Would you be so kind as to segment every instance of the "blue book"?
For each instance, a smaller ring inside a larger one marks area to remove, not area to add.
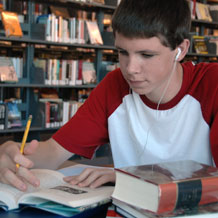
[[[44,15],[39,15],[36,20],[36,23],[45,24],[46,28],[46,40],[51,40],[51,14],[46,14]]]

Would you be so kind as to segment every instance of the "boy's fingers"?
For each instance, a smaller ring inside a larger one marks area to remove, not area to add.
[[[18,175],[26,181],[33,186],[38,187],[40,184],[40,182],[38,178],[31,172],[27,169],[23,167],[19,167],[17,170]]]
[[[115,181],[115,172],[113,172],[109,174],[105,174],[97,178],[90,186],[92,188],[96,188],[103,185],[103,184],[112,182],[113,184]]]
[[[33,167],[33,162],[23,155],[19,153],[17,154],[16,154],[13,161],[17,164],[18,164],[26,168],[30,168]]]
[[[9,184],[15,187],[21,191],[26,191],[27,187],[25,183],[16,175],[11,170],[7,169],[8,170],[4,170],[6,171],[2,173],[4,175],[2,179],[2,182],[8,184]]]
[[[95,188],[100,186],[108,182],[114,182],[115,180],[115,174],[113,170],[109,169],[103,169],[87,168],[87,169],[83,171],[80,175],[76,176],[72,176],[64,177],[64,181],[68,182],[73,185],[78,185],[81,187],[87,187],[89,186]]]
[[[95,169],[93,168],[85,168],[87,169],[83,170],[81,174],[74,176],[72,176],[64,177],[64,181],[68,182],[73,185],[77,185],[87,179],[93,171]]]
[[[29,144],[28,143],[26,147],[25,145],[24,151],[24,155],[23,154],[19,153],[21,152],[17,153],[16,154],[16,155],[14,159],[15,163],[17,163],[23,166],[24,167],[28,168],[32,168],[34,164],[33,163],[30,159],[27,159],[29,158],[25,156],[26,155],[30,155],[34,153],[38,147],[38,141],[36,140],[32,140]]]
[[[104,184],[105,183],[113,181],[114,176],[114,171],[110,169],[96,169],[98,170],[93,170],[87,178],[83,181],[78,184],[81,187],[85,187],[90,186],[88,187],[94,188],[98,187]]]
[[[33,166],[33,162],[27,158],[22,154],[21,154],[18,146],[12,146],[8,145],[10,146],[6,147],[5,152],[6,155],[5,155],[1,157],[4,158],[4,156],[8,156],[9,157],[11,161],[7,161],[7,164],[11,162],[15,164],[17,163],[25,167],[30,168]],[[30,149],[26,149],[30,151],[34,151],[34,149],[38,146],[38,142],[37,141],[35,142],[30,145]]]
[[[29,183],[34,186],[38,186],[39,184],[39,180],[27,169],[32,167],[33,166],[33,162],[26,157],[25,155],[21,154],[19,148],[18,143],[16,143],[8,142],[0,148],[1,152],[0,153],[0,182],[12,185],[13,186],[22,191],[26,191],[27,187],[27,183]],[[35,151],[38,145],[38,141],[33,141],[30,145],[30,149],[27,149],[27,153],[30,153]],[[17,164],[21,165],[20,166],[17,170],[16,164]]]

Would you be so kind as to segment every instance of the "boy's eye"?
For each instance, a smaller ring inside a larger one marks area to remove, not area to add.
[[[154,56],[155,55],[142,53],[141,55],[145,58],[150,58]]]
[[[128,53],[126,51],[122,50],[118,50],[118,53],[121,55],[128,55]]]

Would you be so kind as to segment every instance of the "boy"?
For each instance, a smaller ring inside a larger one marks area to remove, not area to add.
[[[115,45],[118,49],[120,68],[108,74],[100,84],[92,92],[89,98],[73,118],[47,141],[39,143],[35,140],[26,146],[24,155],[19,154],[19,143],[6,142],[0,148],[0,181],[13,185],[21,190],[26,190],[26,186],[21,180],[26,180],[33,185],[39,185],[39,181],[30,173],[29,168],[36,167],[56,168],[74,153],[91,158],[97,147],[110,141],[115,167],[153,163],[167,161],[189,159],[212,165],[213,161],[218,165],[218,153],[217,149],[218,139],[216,132],[218,121],[217,113],[218,109],[217,93],[218,87],[218,65],[202,63],[195,66],[190,62],[181,64],[180,62],[187,53],[189,46],[188,36],[190,25],[190,10],[186,0],[139,0],[122,0],[113,17],[113,27],[115,38]],[[76,177],[68,177],[64,179],[73,184],[95,187],[109,181],[115,181],[115,175],[113,170],[99,170],[87,169],[80,175]],[[21,166],[15,175],[17,162]]]

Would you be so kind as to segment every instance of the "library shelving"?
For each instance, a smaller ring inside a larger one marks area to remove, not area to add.
[[[112,15],[117,5],[111,5],[69,0],[63,1],[55,0],[57,1],[23,0],[10,0],[5,2],[5,10],[12,11],[22,15],[24,21],[20,23],[23,31],[23,37],[6,37],[5,33],[1,22],[0,35],[0,56],[15,57],[19,57],[23,59],[22,72],[22,76],[16,83],[0,82],[0,99],[3,103],[5,99],[14,98],[18,98],[22,100],[18,107],[21,112],[21,126],[18,128],[8,128],[6,119],[5,128],[0,130],[1,139],[0,144],[9,139],[17,141],[21,140],[23,133],[25,124],[29,115],[33,113],[35,116],[38,112],[37,106],[39,97],[38,95],[39,91],[48,89],[56,92],[59,98],[64,98],[64,100],[72,100],[72,95],[77,96],[79,91],[85,89],[89,90],[95,88],[95,87],[103,77],[102,70],[102,63],[109,61],[117,61],[116,49],[113,45],[113,42],[103,39],[104,45],[77,42],[76,43],[60,41],[59,42],[46,40],[46,24],[37,23],[37,17],[41,15],[35,9],[43,8],[41,13],[51,13],[51,6],[55,6],[57,8],[65,8],[72,12],[80,11],[91,14],[94,13],[97,24],[101,33],[112,38],[112,32],[105,31],[105,26],[103,22],[105,14]],[[39,80],[40,81],[35,80],[35,72],[34,63],[35,59],[43,59],[47,61],[54,58],[58,60],[65,59],[86,59],[90,58],[93,62],[96,73],[96,80],[94,83],[86,84],[81,83],[77,84],[47,84]],[[40,140],[50,136],[55,131],[60,127],[53,127],[47,128],[35,122],[34,117],[30,130],[29,140],[36,138]]]
[[[202,36],[208,39],[214,35],[214,30],[215,32],[218,28],[218,20],[215,20],[209,21],[206,19],[199,19],[196,14],[197,6],[198,2],[199,3],[209,6],[218,2],[211,0],[189,0],[196,4],[194,7],[195,9],[195,16],[192,20],[191,25],[190,39],[191,43],[189,51],[185,59],[186,60],[187,58],[196,62],[208,61],[211,62],[217,62],[218,56],[217,51],[216,53],[216,49],[213,45],[213,51],[208,50],[208,54],[202,54],[196,53],[195,49],[194,48],[194,42],[192,38],[193,34],[195,35]],[[210,15],[210,8],[208,8],[208,11]],[[213,43],[211,43],[211,47]],[[217,36],[213,37],[216,38],[216,37]],[[210,42],[209,39],[208,42]]]

